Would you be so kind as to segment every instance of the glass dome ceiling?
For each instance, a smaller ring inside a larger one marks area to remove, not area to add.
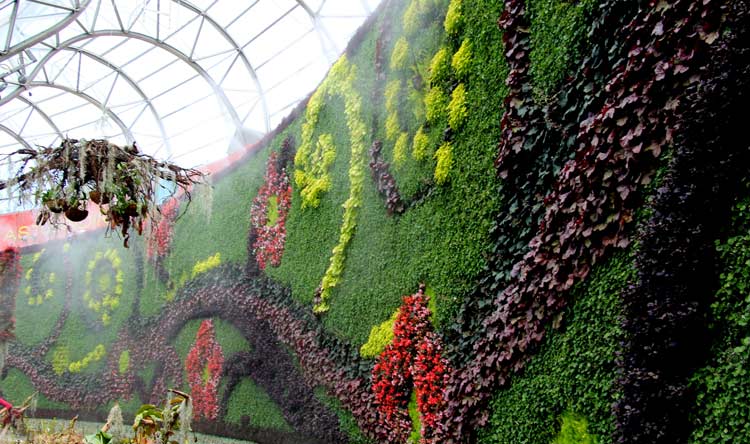
[[[142,151],[187,167],[205,164],[252,143],[279,123],[320,81],[357,29],[381,0],[155,0],[0,0],[0,156],[25,146],[54,146],[63,138],[105,138],[120,144],[136,142]],[[6,161],[0,164],[0,178],[7,178],[14,166]],[[13,204],[5,200],[0,211]]]

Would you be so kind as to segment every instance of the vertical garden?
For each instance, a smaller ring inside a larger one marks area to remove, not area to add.
[[[1,397],[18,401],[38,391],[38,416],[103,420],[116,401],[130,418],[141,404],[161,400],[169,387],[193,394],[194,429],[264,443],[750,443],[748,367],[750,360],[750,191],[747,180],[750,152],[742,132],[750,78],[748,3],[740,0],[505,0],[385,0],[355,36],[318,88],[252,151],[212,177],[212,193],[194,193],[190,206],[177,197],[162,203],[161,217],[124,249],[120,238],[98,231],[19,249],[9,246],[0,256],[0,343],[9,347],[0,378]]]

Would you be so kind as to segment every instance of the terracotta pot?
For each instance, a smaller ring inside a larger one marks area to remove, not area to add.
[[[100,204],[101,202],[102,193],[97,190],[93,190],[89,192],[88,197],[90,200],[96,204]]]
[[[71,222],[79,222],[85,220],[88,215],[88,210],[73,207],[69,208],[65,211],[65,215]]]

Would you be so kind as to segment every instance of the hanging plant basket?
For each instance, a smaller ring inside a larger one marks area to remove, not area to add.
[[[159,210],[155,192],[164,181],[174,183],[176,187],[170,187],[171,196],[181,190],[189,203],[191,186],[204,182],[205,175],[196,169],[186,169],[165,161],[160,161],[146,154],[140,153],[136,145],[120,147],[105,140],[86,140],[66,139],[57,147],[23,148],[7,155],[19,167],[15,176],[4,182],[0,181],[0,190],[7,189],[22,202],[31,201],[40,208],[36,222],[39,226],[48,223],[55,225],[83,221],[89,215],[88,202],[98,206],[110,229],[121,233],[127,248],[132,228],[142,235],[145,219],[156,217]]]

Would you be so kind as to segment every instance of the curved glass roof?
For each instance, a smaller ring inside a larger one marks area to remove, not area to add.
[[[302,99],[316,87],[358,27],[377,6],[380,0],[123,0],[0,0],[0,155],[27,145],[55,146],[63,138],[105,138],[120,144],[136,142],[142,151],[187,167],[202,165],[252,143],[275,126]],[[0,178],[8,177],[13,165],[0,165]]]

